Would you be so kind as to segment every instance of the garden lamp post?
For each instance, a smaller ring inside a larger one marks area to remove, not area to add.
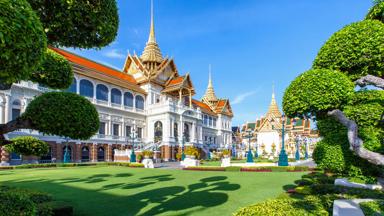
[[[256,145],[255,158],[258,158],[259,157],[258,152],[258,144],[257,140],[258,142],[257,137],[257,133],[255,137],[256,138],[255,141]]]
[[[278,166],[288,166],[288,155],[286,154],[285,147],[285,124],[286,118],[284,114],[283,114],[281,118],[282,122],[282,148],[280,152],[279,157]]]
[[[254,161],[253,162],[253,157],[251,149],[251,142],[252,134],[251,136],[252,130],[250,129],[249,128],[246,132],[249,134],[245,137],[248,138],[248,148],[247,161],[245,162],[249,163],[253,163]]]
[[[130,158],[130,162],[132,163],[136,162],[136,156],[134,147],[135,141],[135,131],[133,128],[132,132],[132,136],[131,134],[132,140],[132,149]]]
[[[64,154],[63,163],[66,163],[70,162],[70,153],[68,151],[68,146],[69,138],[65,138],[66,142],[65,150]]]
[[[299,152],[301,138],[300,138],[299,134],[298,137],[297,135],[295,139],[296,143],[296,148],[295,159],[296,161],[300,160],[300,150]]]

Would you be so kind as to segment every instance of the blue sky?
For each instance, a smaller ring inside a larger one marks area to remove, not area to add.
[[[212,64],[212,72],[213,82],[217,96],[230,99],[235,116],[232,125],[238,125],[248,121],[252,121],[266,113],[271,98],[272,86],[274,82],[277,101],[281,107],[281,100],[285,89],[294,78],[311,67],[312,62],[323,43],[335,32],[347,24],[361,20],[372,5],[372,0],[219,0],[154,0],[156,37],[163,55],[173,57],[180,73],[190,72],[197,93],[194,97],[200,99],[206,90],[208,75],[208,65]],[[99,50],[75,50],[76,53],[102,63],[122,69],[127,52],[141,54],[148,37],[150,17],[150,0],[118,0],[120,23],[118,35],[115,41],[109,46]]]

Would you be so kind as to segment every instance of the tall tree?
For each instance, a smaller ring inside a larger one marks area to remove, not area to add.
[[[365,20],[347,25],[330,37],[320,50],[313,64],[313,68],[297,77],[286,90],[283,99],[283,110],[290,116],[305,116],[319,121],[332,117],[347,129],[347,137],[350,148],[358,157],[362,158],[375,165],[384,165],[384,156],[382,150],[384,145],[383,141],[384,137],[382,119],[384,107],[384,26],[383,22],[384,2],[379,1],[369,11]],[[368,148],[364,143],[371,142],[370,138],[378,140],[378,148]],[[323,130],[319,128],[322,135],[336,133],[331,130]],[[367,90],[365,86],[373,86],[374,90]],[[356,86],[362,87],[359,91],[355,91]],[[373,132],[368,136],[363,134]]]
[[[119,22],[116,1],[112,0],[21,0],[0,0],[0,89],[9,89],[14,82],[31,80],[54,89],[64,90],[70,86],[73,79],[73,71],[68,61],[63,57],[50,50],[48,46],[55,46],[81,48],[100,48],[112,42],[116,38]],[[98,111],[86,98],[69,92],[59,91],[45,93],[33,99],[22,115],[16,119],[0,125],[0,146],[9,145],[8,148],[27,154],[33,152],[42,154],[41,151],[32,149],[38,141],[27,138],[23,140],[6,140],[4,134],[20,129],[34,129],[44,133],[77,139],[87,139],[97,132],[99,125]]]

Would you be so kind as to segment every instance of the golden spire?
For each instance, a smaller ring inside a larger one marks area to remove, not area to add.
[[[154,62],[161,63],[163,60],[163,58],[159,47],[156,41],[155,35],[154,24],[154,17],[153,4],[153,0],[151,0],[151,20],[149,37],[143,52],[141,56],[141,59],[145,62]]]
[[[272,97],[270,105],[268,111],[267,116],[271,114],[272,114],[276,117],[280,117],[282,115],[278,107],[276,100],[275,101],[274,85],[271,87],[273,88],[272,91]]]
[[[211,76],[211,65],[209,65],[209,80],[207,89],[204,96],[203,95],[203,99],[207,100],[208,101],[217,101],[217,98],[215,94],[212,81]]]

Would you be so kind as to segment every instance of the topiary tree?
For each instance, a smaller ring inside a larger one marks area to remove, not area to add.
[[[61,46],[79,48],[98,48],[108,45],[117,36],[118,22],[117,4],[115,0],[95,0],[91,1],[83,0],[70,1],[64,0],[49,1],[43,0],[2,0],[0,4],[0,89],[9,89],[13,83],[23,80],[30,80],[51,88],[61,90],[69,87],[73,79],[73,71],[68,61],[60,55],[49,49],[49,46]],[[4,134],[20,129],[34,129],[44,133],[77,139],[87,139],[97,132],[99,125],[99,120],[96,108],[86,99],[81,96],[71,93],[58,91],[43,94],[35,98],[28,106],[23,114],[16,119],[0,126],[0,146],[8,145],[8,148],[19,152],[41,154],[45,152],[31,149],[35,146],[40,147],[44,144],[28,137],[15,140],[6,140]]]
[[[379,1],[370,11],[365,20],[348,25],[330,37],[320,50],[313,64],[313,69],[302,74],[295,79],[286,90],[283,99],[283,108],[288,116],[305,116],[319,121],[332,117],[347,130],[343,132],[339,129],[329,130],[319,127],[320,134],[324,137],[317,152],[317,157],[330,147],[325,148],[323,144],[341,144],[344,140],[337,140],[337,135],[341,139],[345,139],[355,155],[375,165],[384,165],[383,146],[383,126],[384,94],[382,90],[384,86],[384,25],[378,15],[382,12],[377,12],[378,8],[382,8],[383,1]],[[375,90],[369,91],[363,88],[369,85],[374,86]],[[355,86],[363,87],[355,93]]]

